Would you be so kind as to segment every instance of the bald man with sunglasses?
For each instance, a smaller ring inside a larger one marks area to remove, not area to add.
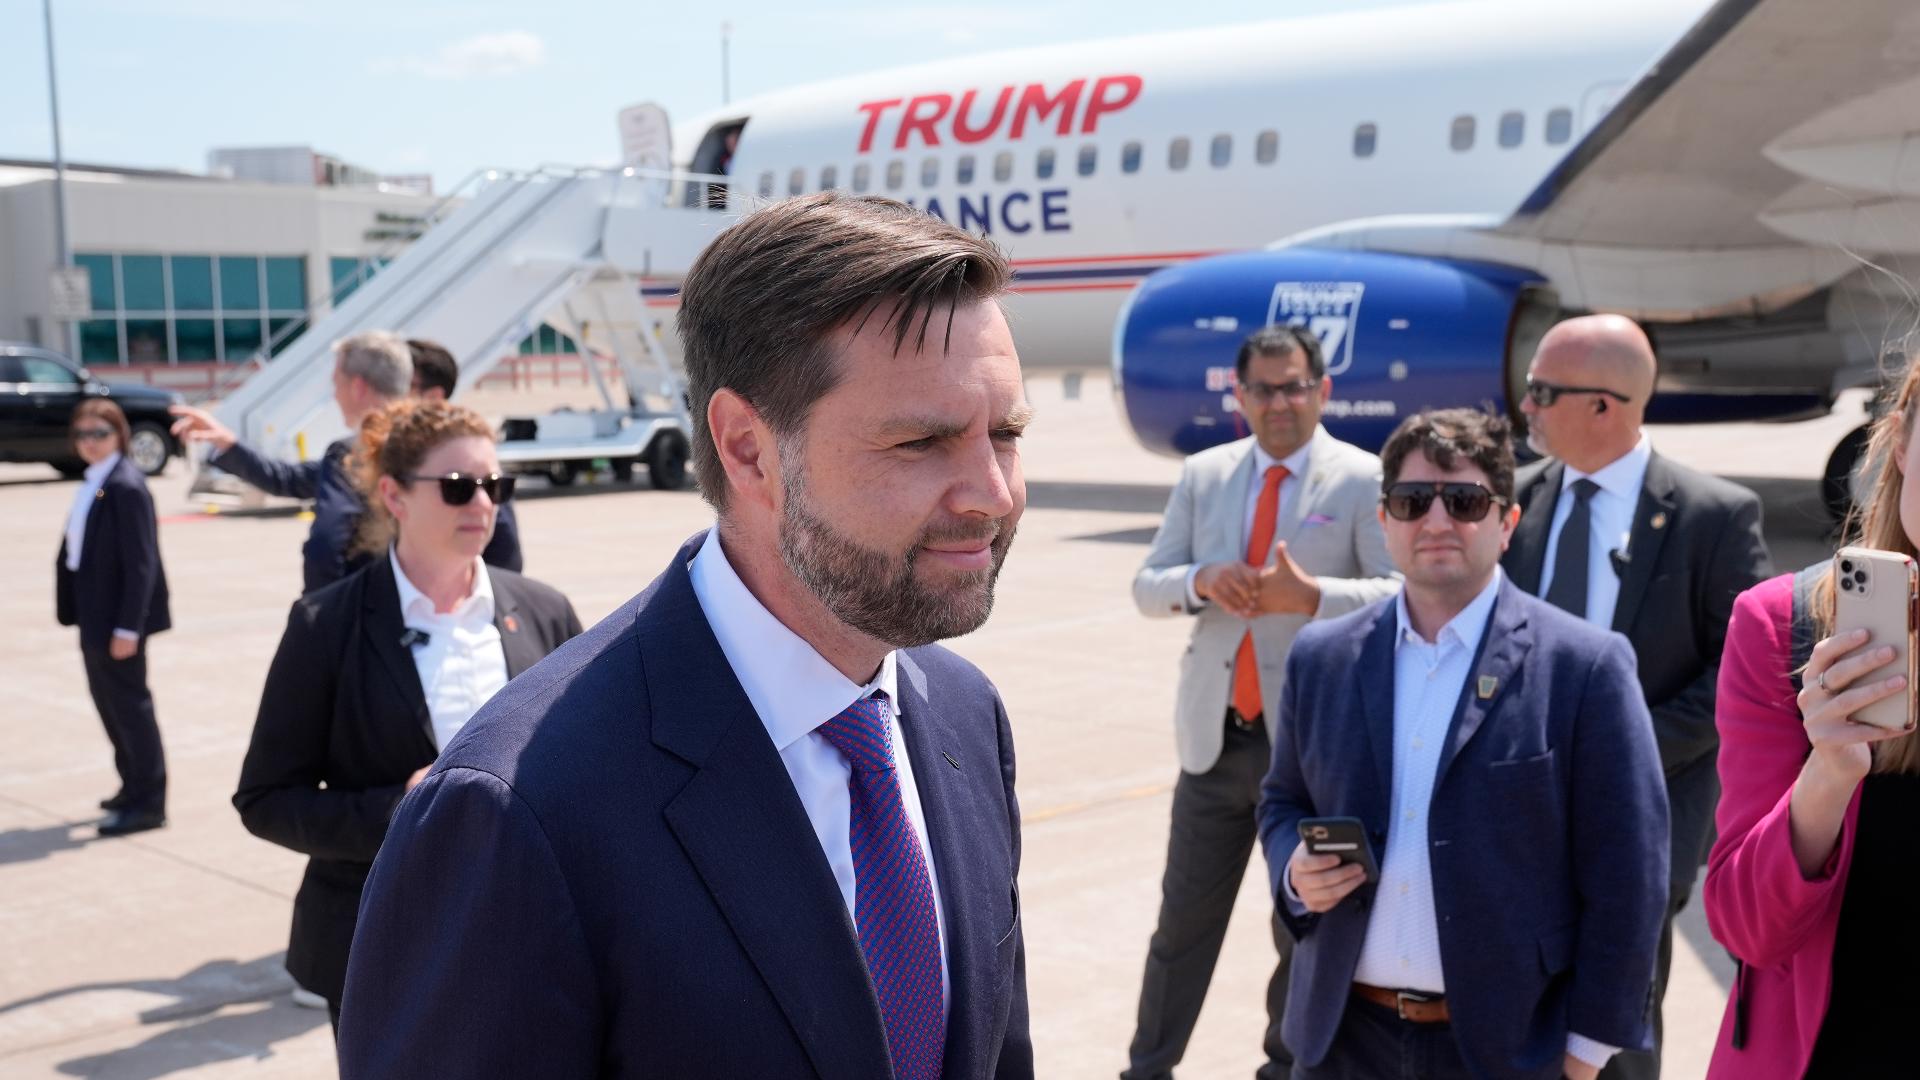
[[[1537,346],[1522,406],[1533,450],[1551,457],[1519,473],[1516,499],[1522,515],[1502,564],[1516,585],[1591,623],[1626,635],[1637,657],[1638,678],[1654,725],[1671,811],[1669,904],[1658,956],[1654,1048],[1620,1054],[1607,1066],[1607,1080],[1651,1080],[1659,1075],[1660,1010],[1671,962],[1673,917],[1685,906],[1708,848],[1719,791],[1714,703],[1720,656],[1736,595],[1772,574],[1757,495],[1737,485],[1687,468],[1655,452],[1641,427],[1658,372],[1652,345],[1638,325],[1619,315],[1572,318],[1553,327]]]

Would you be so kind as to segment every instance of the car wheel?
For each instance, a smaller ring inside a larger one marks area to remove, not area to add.
[[[550,484],[556,487],[564,487],[572,485],[578,477],[580,470],[574,462],[568,461],[553,463],[548,469],[547,474]]]
[[[148,476],[157,476],[164,471],[171,453],[171,446],[165,429],[151,422],[143,421],[132,425],[126,455],[133,464]]]
[[[654,488],[664,490],[680,490],[685,486],[687,477],[688,445],[682,436],[675,434],[664,434],[656,441],[648,460],[649,478]]]

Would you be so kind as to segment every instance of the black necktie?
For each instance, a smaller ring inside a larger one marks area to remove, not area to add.
[[[1545,600],[1578,617],[1584,618],[1587,610],[1588,570],[1591,529],[1590,500],[1599,487],[1591,479],[1581,478],[1570,485],[1575,501],[1559,537],[1554,573]]]

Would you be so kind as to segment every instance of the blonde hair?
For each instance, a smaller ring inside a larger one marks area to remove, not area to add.
[[[1920,560],[1920,554],[1902,524],[1900,506],[1905,477],[1896,459],[1907,443],[1920,399],[1920,364],[1910,364],[1893,405],[1873,425],[1861,460],[1879,470],[1868,496],[1849,512],[1843,532],[1853,545],[1897,553]],[[1873,772],[1920,774],[1920,742],[1913,733],[1873,744]],[[1831,565],[1814,584],[1811,600],[1816,642],[1835,632],[1837,594]],[[1909,686],[1904,692],[1913,695],[1917,688]]]
[[[359,521],[352,546],[354,553],[373,554],[384,552],[397,536],[398,525],[379,494],[379,479],[387,475],[403,485],[432,451],[452,439],[477,436],[491,440],[495,435],[487,420],[469,408],[445,402],[402,399],[376,409],[365,418],[347,469],[367,508]]]

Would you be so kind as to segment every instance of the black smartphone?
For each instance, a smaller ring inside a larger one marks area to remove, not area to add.
[[[1364,825],[1359,819],[1350,817],[1319,817],[1303,819],[1299,824],[1298,831],[1302,842],[1310,854],[1330,854],[1339,856],[1343,863],[1358,864],[1364,868],[1366,883],[1378,882],[1379,874],[1378,866],[1368,841]]]

